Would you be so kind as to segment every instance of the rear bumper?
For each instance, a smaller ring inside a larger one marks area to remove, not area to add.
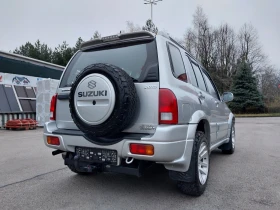
[[[158,126],[157,131],[152,135],[143,137],[139,140],[125,138],[119,142],[115,144],[106,146],[95,144],[87,140],[81,135],[74,135],[58,134],[53,131],[57,131],[57,127],[55,122],[47,122],[44,127],[44,141],[47,146],[54,149],[57,149],[68,152],[75,152],[75,147],[77,146],[81,147],[100,148],[117,150],[118,154],[118,166],[121,162],[121,159],[124,158],[131,157],[138,160],[142,160],[151,161],[162,164],[169,170],[184,172],[188,170],[190,163],[193,145],[193,139],[187,139],[187,134],[189,125],[160,126]],[[154,147],[154,155],[152,156],[135,155],[130,153],[129,145],[132,143],[140,143],[145,144],[152,144]],[[57,136],[60,140],[60,146],[49,145],[47,142],[47,136]]]

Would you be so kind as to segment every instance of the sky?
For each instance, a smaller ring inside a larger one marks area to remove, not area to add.
[[[73,47],[79,36],[88,41],[96,29],[104,36],[115,34],[122,30],[126,30],[126,21],[131,21],[135,24],[143,26],[146,20],[150,18],[150,5],[144,5],[144,0],[46,0],[0,0],[0,50],[7,51],[13,50],[17,47],[29,41],[33,43],[38,39],[53,48],[65,41]],[[252,23],[258,32],[260,41],[264,52],[268,57],[271,64],[280,70],[280,23],[280,0],[164,0],[154,7],[154,22],[160,30],[164,30],[174,37],[178,38],[182,38],[187,29],[192,26],[192,18],[197,6],[201,6],[208,18],[211,25],[216,27],[223,23],[229,23],[237,32],[244,23]]]

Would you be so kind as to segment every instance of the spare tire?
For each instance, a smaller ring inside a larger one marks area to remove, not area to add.
[[[72,85],[69,98],[69,103],[71,115],[74,122],[80,130],[84,133],[86,137],[91,139],[97,137],[112,137],[120,133],[130,125],[132,124],[137,112],[139,101],[135,86],[132,78],[124,71],[118,67],[108,64],[92,64],[84,69],[77,77]]]

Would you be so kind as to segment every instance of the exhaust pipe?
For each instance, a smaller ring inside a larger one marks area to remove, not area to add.
[[[134,158],[127,157],[125,161],[127,165],[128,164],[131,164],[134,160]]]

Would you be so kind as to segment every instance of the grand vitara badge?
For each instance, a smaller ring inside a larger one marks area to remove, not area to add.
[[[93,80],[92,80],[88,82],[88,88],[93,89],[96,87],[96,82]]]

